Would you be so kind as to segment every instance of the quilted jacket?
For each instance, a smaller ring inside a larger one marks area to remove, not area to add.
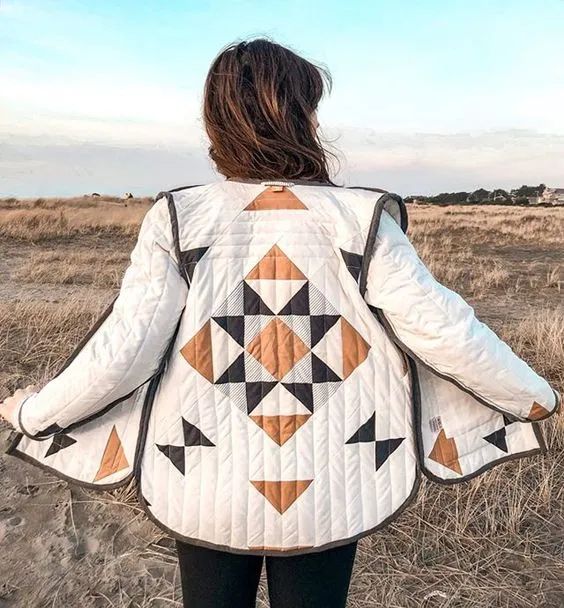
[[[547,451],[539,423],[560,408],[560,395],[474,314],[473,307],[433,278],[406,236],[407,214],[401,197],[370,188],[344,188],[312,181],[276,182],[231,179],[162,193],[145,217],[118,295],[55,377],[20,405],[18,430],[9,452],[86,486],[107,489],[135,480],[141,505],[152,520],[177,539],[229,551],[256,554],[291,554],[311,552],[350,542],[386,525],[416,497],[422,472],[435,482],[451,484],[467,480],[504,461]]]

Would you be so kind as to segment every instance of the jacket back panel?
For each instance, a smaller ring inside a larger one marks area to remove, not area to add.
[[[186,539],[237,550],[295,550],[338,543],[374,528],[395,512],[412,492],[416,477],[410,385],[405,362],[358,292],[355,251],[365,240],[378,194],[348,191],[336,198],[333,189],[294,186],[278,192],[257,184],[228,183],[175,193],[182,258],[191,276],[191,286],[170,361],[155,396],[143,454],[141,491],[153,517]]]

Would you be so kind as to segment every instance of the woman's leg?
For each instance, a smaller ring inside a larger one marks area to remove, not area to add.
[[[266,564],[268,588],[271,608],[345,608],[357,545],[357,541],[349,544],[316,553],[283,557],[266,557]]]
[[[184,608],[254,608],[263,560],[262,556],[242,555],[220,551],[183,543],[176,541],[180,568]]]

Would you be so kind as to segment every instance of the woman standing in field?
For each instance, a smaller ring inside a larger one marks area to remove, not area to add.
[[[119,294],[56,376],[39,391],[21,390],[3,403],[0,413],[19,431],[9,451],[84,486],[110,489],[134,480],[146,515],[177,540],[184,604],[194,608],[253,607],[264,560],[272,608],[336,608],[345,606],[358,539],[384,527],[416,498],[421,473],[440,483],[461,483],[506,460],[542,452],[547,448],[537,423],[559,409],[559,395],[478,318],[462,298],[433,279],[406,236],[407,214],[401,197],[373,188],[344,188],[331,181],[326,154],[319,138],[316,112],[328,78],[326,72],[288,49],[262,38],[229,46],[213,62],[206,81],[203,118],[210,141],[210,156],[225,180],[161,193],[144,219]]]

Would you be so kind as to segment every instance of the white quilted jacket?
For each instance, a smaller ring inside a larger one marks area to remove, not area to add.
[[[352,541],[386,525],[416,497],[421,472],[439,483],[456,483],[475,476],[501,462],[547,451],[538,422],[559,409],[559,395],[482,322],[460,296],[436,282],[405,235],[408,218],[401,197],[365,188],[345,188],[310,182],[261,182],[257,180],[230,180],[163,193],[145,217],[118,296],[53,380],[21,404],[18,431],[9,452],[87,486],[109,489],[135,478],[140,502],[152,520],[178,539],[228,551],[261,554],[307,553]]]

